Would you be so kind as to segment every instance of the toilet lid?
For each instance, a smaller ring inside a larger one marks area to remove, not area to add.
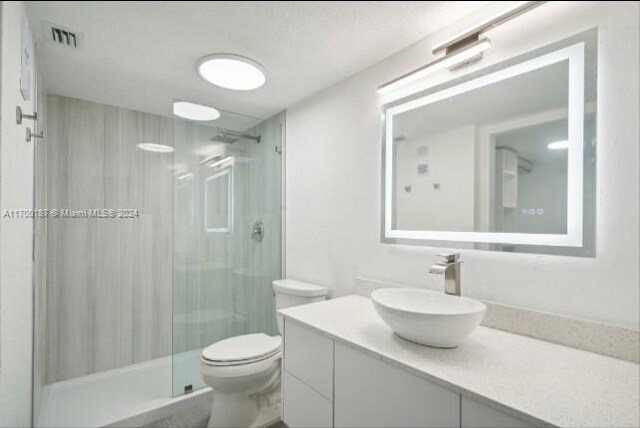
[[[287,295],[303,297],[316,297],[327,296],[329,292],[328,288],[321,286],[291,279],[281,279],[273,281],[273,285],[274,291]]]
[[[279,352],[281,347],[281,336],[270,336],[263,333],[255,333],[228,338],[215,343],[204,349],[201,356],[208,361],[217,362],[227,362],[254,361],[266,358]]]

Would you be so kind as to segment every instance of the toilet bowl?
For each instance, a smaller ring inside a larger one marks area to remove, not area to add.
[[[214,400],[208,428],[228,428],[235,427],[252,428],[267,427],[280,421],[281,337],[268,335],[263,333],[255,333],[228,338],[215,343],[204,349],[201,356],[201,369],[203,380],[214,390]],[[327,288],[298,281],[285,279],[273,282],[276,305],[277,309],[324,300],[329,292]],[[282,323],[278,317],[278,328],[282,333]]]
[[[203,379],[214,391],[214,402],[208,426],[212,428],[233,427],[266,427],[278,421],[279,417],[280,368],[281,352],[281,336],[269,336],[262,333],[232,337],[215,343],[204,350],[201,357],[201,367]]]

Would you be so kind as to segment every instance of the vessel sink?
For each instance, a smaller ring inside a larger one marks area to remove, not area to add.
[[[483,303],[469,298],[449,295],[427,290],[392,288],[375,290],[370,296],[375,309],[385,323],[398,335],[406,339],[420,344],[444,348],[453,348],[461,344],[479,325],[486,311],[486,307]]]

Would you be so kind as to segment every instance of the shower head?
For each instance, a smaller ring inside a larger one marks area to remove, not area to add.
[[[211,141],[228,144],[233,144],[239,139],[235,138],[226,136],[219,134],[218,134],[213,137],[209,140]]]
[[[246,139],[253,140],[260,144],[261,136],[252,136],[252,135],[224,129],[220,129],[217,135],[216,135],[210,139],[211,141],[220,142],[228,144],[232,144],[241,139]]]

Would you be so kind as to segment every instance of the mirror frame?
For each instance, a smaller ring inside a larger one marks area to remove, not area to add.
[[[597,30],[593,29],[559,42],[445,83],[434,88],[426,89],[382,105],[382,169],[383,173],[382,188],[382,210],[381,233],[383,243],[460,247],[461,242],[476,244],[466,248],[487,249],[496,249],[494,244],[504,244],[516,246],[537,246],[548,249],[542,252],[583,256],[593,254],[595,237],[585,237],[586,229],[584,220],[585,208],[593,209],[595,226],[595,204],[585,204],[584,160],[587,156],[586,148],[595,158],[595,147],[585,147],[584,140],[585,105],[585,83],[587,72],[595,78],[595,70],[587,70],[585,59],[586,45],[597,46]],[[567,234],[550,234],[406,230],[394,228],[394,159],[393,120],[395,115],[439,101],[513,77],[567,60],[569,61],[568,109],[568,175]]]

